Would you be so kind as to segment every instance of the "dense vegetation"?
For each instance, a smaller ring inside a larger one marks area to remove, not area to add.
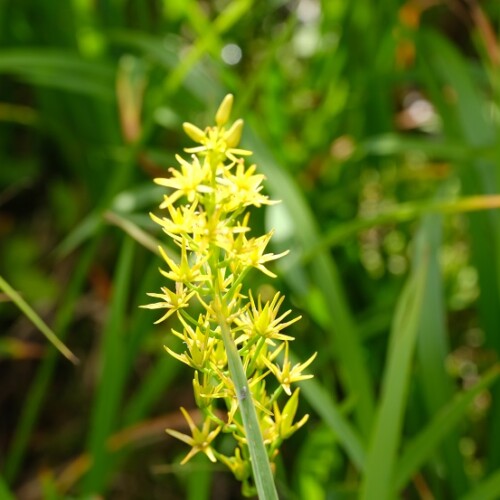
[[[0,361],[0,498],[127,498],[240,498],[240,486],[228,471],[198,455],[185,466],[178,465],[189,449],[166,434],[165,427],[186,430],[180,405],[195,413],[190,370],[167,355],[162,346],[183,350],[170,331],[176,320],[153,325],[158,316],[138,307],[166,282],[158,272],[157,242],[172,245],[150,219],[166,189],[151,182],[177,164],[173,156],[191,145],[181,129],[183,121],[208,125],[221,98],[230,91],[235,97],[234,115],[246,119],[242,147],[253,150],[253,160],[266,176],[266,192],[283,203],[253,213],[256,235],[275,228],[272,252],[290,248],[290,255],[270,265],[279,278],[272,281],[257,272],[248,276],[252,290],[271,296],[279,289],[302,320],[288,327],[297,360],[319,353],[311,368],[315,378],[301,383],[300,415],[310,413],[309,422],[283,445],[275,480],[282,499],[334,499],[494,499],[500,497],[500,205],[500,55],[500,3],[451,1],[233,0],[2,1],[0,5]],[[34,325],[37,313],[80,360],[72,365]],[[33,309],[18,310],[22,300]]]

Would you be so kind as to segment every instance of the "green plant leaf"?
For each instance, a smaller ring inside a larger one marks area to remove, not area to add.
[[[0,287],[5,293],[16,305],[24,314],[43,334],[61,354],[74,364],[78,364],[79,362],[78,358],[64,345],[58,337],[41,318],[22,297],[19,293],[15,290],[0,276]]]

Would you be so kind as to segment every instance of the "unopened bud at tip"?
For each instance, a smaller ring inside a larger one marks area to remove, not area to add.
[[[231,112],[233,101],[234,99],[232,94],[227,94],[224,98],[217,111],[215,117],[216,124],[220,127],[224,125],[228,122]]]

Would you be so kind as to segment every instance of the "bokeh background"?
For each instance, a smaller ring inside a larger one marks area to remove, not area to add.
[[[0,296],[0,498],[240,499],[240,487],[227,471],[200,456],[181,468],[178,464],[188,449],[165,434],[165,427],[184,429],[179,405],[194,411],[190,370],[165,354],[163,344],[182,350],[169,331],[174,322],[154,326],[155,314],[138,307],[164,283],[157,269],[156,240],[169,245],[147,215],[161,202],[162,191],[151,181],[175,164],[174,155],[191,144],[182,131],[182,121],[209,126],[218,103],[227,92],[235,94],[234,116],[246,119],[242,146],[254,151],[253,160],[267,177],[266,192],[283,203],[253,213],[255,231],[276,230],[272,250],[291,249],[290,255],[275,264],[276,281],[254,272],[248,285],[264,294],[282,290],[290,307],[304,318],[289,329],[298,360],[320,353],[311,369],[316,379],[302,384],[300,414],[310,413],[309,423],[283,446],[276,481],[283,499],[500,499],[500,218],[500,128],[500,2],[471,0],[265,0],[3,0],[0,4],[0,274],[81,360],[76,366],[64,358],[17,307],[5,285]]]

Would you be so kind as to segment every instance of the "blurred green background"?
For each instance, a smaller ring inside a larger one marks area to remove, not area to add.
[[[190,371],[163,352],[164,343],[182,349],[168,333],[174,322],[153,326],[156,315],[139,308],[162,283],[154,239],[167,243],[147,215],[161,202],[162,191],[151,182],[175,164],[174,155],[191,144],[182,131],[183,120],[206,126],[226,92],[235,94],[234,116],[246,119],[242,146],[254,151],[253,159],[267,178],[267,192],[283,203],[254,213],[255,230],[276,229],[272,250],[291,249],[290,255],[276,264],[277,281],[253,273],[249,284],[256,290],[280,289],[303,320],[289,328],[296,357],[304,360],[317,350],[313,381],[303,382],[300,414],[310,413],[309,423],[283,446],[276,482],[283,499],[500,499],[500,212],[500,45],[500,2],[470,0],[356,0],[206,0],[3,0],[0,4],[0,274],[81,360],[76,366],[62,357],[15,305],[5,287],[0,299],[0,498],[240,499],[240,487],[227,471],[203,458],[178,466],[188,447],[164,434],[165,427],[183,428],[179,405],[194,409]]]

